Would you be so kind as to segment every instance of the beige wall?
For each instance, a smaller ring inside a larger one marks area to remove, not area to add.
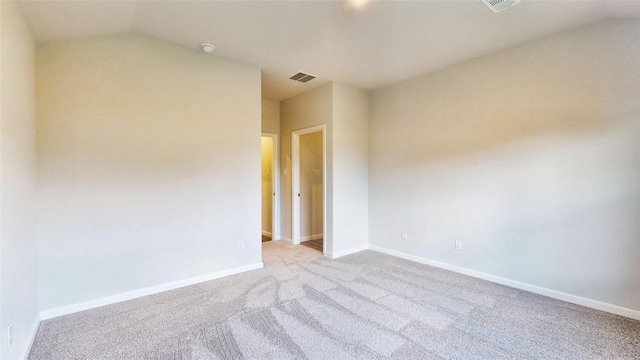
[[[37,75],[38,161],[41,191],[40,212],[40,306],[44,310],[223,271],[261,262],[260,229],[260,112],[261,107],[259,70],[136,35],[104,37],[42,45],[38,48]],[[238,241],[244,241],[244,249],[239,250]]]
[[[279,134],[280,130],[280,102],[266,99],[262,99],[261,106],[262,111],[261,116],[262,132],[277,134]]]
[[[261,201],[262,205],[262,235],[272,236],[272,215],[273,197],[272,195],[273,191],[273,175],[272,171],[273,161],[273,140],[269,137],[261,137],[261,173],[262,195]]]
[[[369,135],[368,112],[368,92],[347,85],[336,83],[330,83],[321,87],[290,99],[281,102],[281,142],[283,171],[287,172],[282,181],[282,212],[283,234],[285,238],[291,238],[291,132],[326,123],[326,196],[325,252],[332,256],[340,256],[352,251],[365,248],[368,243],[368,139]]]
[[[0,61],[1,65],[0,78],[1,87],[0,94],[0,176],[1,180],[0,191],[0,326],[1,332],[0,359],[18,359],[24,357],[30,345],[30,337],[35,334],[38,315],[37,280],[37,248],[35,210],[36,178],[35,109],[35,44],[26,24],[15,2],[11,1],[0,1],[0,30],[1,36]],[[9,324],[13,324],[14,338],[13,345],[9,349],[6,336]]]
[[[282,237],[286,239],[291,239],[291,203],[292,182],[291,175],[292,171],[291,154],[291,132],[319,125],[326,124],[326,177],[327,181],[326,188],[327,223],[326,227],[327,231],[325,235],[326,251],[332,252],[333,243],[332,234],[332,190],[333,186],[332,177],[332,133],[333,111],[332,107],[333,97],[333,86],[331,83],[281,102],[281,126],[280,130],[281,146],[281,165],[282,169],[281,188],[281,201]]]
[[[369,130],[369,99],[366,91],[350,86],[334,82],[333,95],[333,150],[334,162],[333,175],[333,189],[334,203],[333,222],[334,238],[341,240],[335,244],[333,251],[338,254],[365,247],[369,244],[369,174],[368,170]]]
[[[640,128],[640,23],[631,21],[612,21],[550,37],[376,91],[371,95],[370,168],[370,241],[372,245],[631,309],[640,310]],[[454,250],[454,240],[463,240],[463,250]],[[402,229],[408,230],[409,240],[399,238]]]

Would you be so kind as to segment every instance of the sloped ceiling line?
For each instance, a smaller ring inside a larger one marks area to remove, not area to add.
[[[137,33],[195,50],[205,41],[216,45],[216,56],[262,69],[263,98],[283,100],[322,85],[332,80],[371,90],[485,55],[551,34],[612,18],[640,19],[640,1],[543,1],[523,0],[521,4],[498,14],[493,14],[479,1],[372,1],[357,10],[344,1],[20,1],[19,5],[37,41],[56,41],[111,34]],[[292,82],[287,78],[301,68],[318,76],[312,83]]]

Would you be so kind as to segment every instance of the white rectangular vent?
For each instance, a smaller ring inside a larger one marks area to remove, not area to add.
[[[298,73],[290,77],[291,80],[299,81],[300,82],[305,83],[316,78],[315,76],[301,72],[298,72]]]
[[[518,4],[522,1],[520,0],[481,0],[485,5],[495,13],[497,13],[505,10],[514,5]]]

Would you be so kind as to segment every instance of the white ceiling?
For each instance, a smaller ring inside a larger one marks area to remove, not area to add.
[[[209,42],[217,46],[214,55],[261,69],[263,97],[276,100],[283,100],[331,81],[346,83],[365,89],[376,89],[398,81],[443,68],[550,34],[610,18],[640,18],[640,1],[527,1],[495,15],[478,0],[468,1],[372,1],[358,9],[348,1],[20,1],[20,7],[37,41],[54,41],[117,33],[137,33],[197,50],[202,42]],[[318,78],[306,84],[292,81],[287,78],[299,71],[315,74]]]

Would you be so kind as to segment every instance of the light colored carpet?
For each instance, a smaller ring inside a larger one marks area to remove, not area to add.
[[[335,260],[326,259],[318,252],[303,246],[293,246],[277,241],[263,243],[265,268],[172,291],[41,322],[29,359],[395,359],[640,359],[640,322],[427,266],[368,251]]]

